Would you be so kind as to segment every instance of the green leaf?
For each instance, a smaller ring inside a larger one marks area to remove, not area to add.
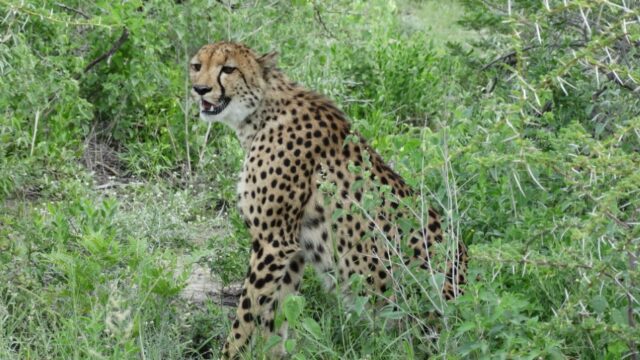
[[[456,333],[458,336],[463,334],[475,328],[476,326],[476,324],[472,322],[465,322],[457,328],[457,332]]]
[[[265,345],[264,350],[266,352],[267,352],[279,343],[283,339],[279,336],[277,335],[274,335],[270,336]]]
[[[406,340],[402,340],[402,345],[406,354],[407,354],[406,357],[408,360],[413,360],[415,357],[414,349],[412,345]]]
[[[284,346],[287,353],[292,353],[294,350],[297,344],[297,341],[294,339],[288,339],[286,340],[285,341]]]
[[[590,304],[591,308],[598,314],[602,314],[606,311],[608,307],[608,303],[605,297],[601,295],[596,295],[591,299]]]
[[[368,302],[369,298],[365,296],[357,296],[353,301],[352,310],[359,316],[361,315],[365,308],[366,303]]]
[[[613,358],[615,357],[620,358],[629,350],[628,345],[621,341],[611,342],[607,347],[607,349],[610,354],[614,356]]]
[[[305,303],[305,299],[303,297],[294,295],[289,295],[285,300],[283,306],[283,311],[287,320],[294,327],[298,322],[298,320],[304,308]]]
[[[617,309],[613,308],[611,312],[611,319],[613,323],[621,325],[627,325],[628,323],[626,312],[626,309],[622,308],[621,309]]]
[[[381,311],[380,316],[383,318],[391,320],[398,320],[402,319],[406,317],[405,313],[401,311],[395,311],[391,309]]]
[[[305,330],[309,333],[316,339],[320,339],[322,336],[322,331],[320,326],[314,319],[310,318],[304,318],[302,322],[302,325]]]

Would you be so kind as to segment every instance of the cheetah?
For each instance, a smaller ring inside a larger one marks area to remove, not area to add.
[[[237,188],[238,208],[248,227],[252,242],[249,266],[233,324],[222,352],[223,359],[236,358],[258,327],[267,336],[277,333],[284,337],[286,324],[279,329],[275,328],[275,313],[285,297],[299,289],[305,264],[311,264],[324,279],[328,289],[356,274],[366,278],[368,292],[384,294],[390,286],[391,259],[402,250],[405,264],[414,263],[425,269],[431,269],[430,259],[434,254],[434,244],[444,240],[439,217],[435,209],[428,209],[426,218],[418,228],[404,229],[398,226],[399,220],[410,215],[401,206],[401,200],[415,196],[410,188],[359,135],[352,131],[344,113],[328,99],[289,80],[276,65],[277,53],[270,53],[260,56],[244,45],[230,42],[220,42],[203,46],[190,61],[191,94],[198,104],[200,118],[207,122],[220,122],[234,130],[246,154]],[[467,259],[465,246],[459,242],[444,272],[443,298],[450,299],[456,297],[465,278]],[[375,211],[359,211],[369,193],[381,193]]]

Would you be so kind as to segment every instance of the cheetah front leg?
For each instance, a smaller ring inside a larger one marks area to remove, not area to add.
[[[255,241],[251,257],[249,274],[244,282],[243,290],[237,310],[236,317],[223,349],[222,359],[235,359],[239,352],[248,342],[257,325],[261,327],[262,334],[266,340],[277,330],[279,335],[284,339],[286,335],[286,324],[280,329],[275,329],[275,313],[285,297],[299,288],[304,262],[303,257],[296,242],[291,241],[288,246],[273,248],[273,243],[256,246]],[[274,349],[274,357],[281,357],[283,350],[282,343]]]

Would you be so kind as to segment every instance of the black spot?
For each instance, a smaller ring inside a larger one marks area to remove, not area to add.
[[[242,303],[242,308],[245,309],[249,309],[251,306],[251,300],[249,298],[245,298]]]
[[[285,272],[285,274],[283,278],[283,282],[286,284],[290,284],[292,280],[290,275],[289,272]]]
[[[293,272],[298,273],[300,269],[300,268],[297,262],[296,261],[292,261],[290,264],[290,268]]]
[[[318,227],[323,219],[318,217],[307,217],[305,218],[304,218],[302,226],[306,228],[308,228],[313,229]]]
[[[263,305],[270,300],[270,297],[266,296],[261,296],[259,299],[259,304],[262,305]]]
[[[274,259],[274,256],[272,254],[268,254],[265,258],[264,260],[264,264],[267,265],[268,265],[272,263]]]

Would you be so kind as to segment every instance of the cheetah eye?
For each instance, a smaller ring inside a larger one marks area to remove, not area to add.
[[[191,66],[192,70],[196,71],[196,72],[201,70],[201,64],[199,64],[193,63],[195,64],[191,64]]]
[[[236,68],[231,66],[223,66],[221,70],[223,73],[228,74],[232,73]]]

